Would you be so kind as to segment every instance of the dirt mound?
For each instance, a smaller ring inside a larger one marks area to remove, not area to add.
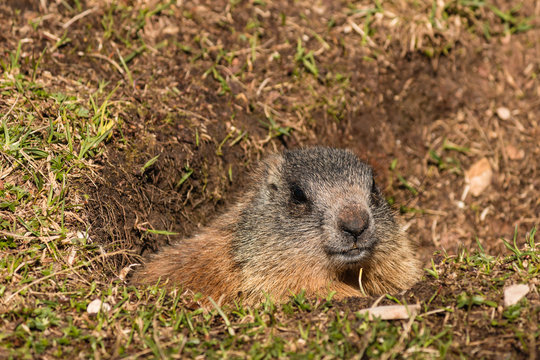
[[[530,83],[520,69],[536,66],[531,57],[533,53],[524,48],[520,57],[508,58],[503,54],[513,46],[500,37],[490,42],[471,36],[444,52],[444,56],[425,56],[416,51],[405,51],[397,39],[376,56],[374,49],[339,40],[348,25],[345,15],[336,10],[334,27],[328,29],[324,19],[312,14],[305,20],[298,9],[285,7],[286,21],[270,5],[268,10],[247,3],[231,7],[214,3],[211,7],[203,6],[173,8],[156,22],[148,21],[138,36],[152,45],[166,44],[157,51],[140,51],[129,64],[135,89],[122,89],[124,97],[132,90],[131,103],[134,107],[124,118],[123,135],[127,145],[110,150],[102,164],[102,180],[90,189],[90,217],[96,237],[106,242],[119,241],[141,253],[192,232],[241,191],[245,170],[266,153],[300,145],[319,144],[351,148],[375,167],[391,201],[400,204],[412,236],[418,238],[426,256],[437,246],[452,251],[460,244],[472,245],[476,236],[484,240],[488,248],[502,249],[499,239],[511,237],[516,224],[520,231],[527,231],[536,220],[540,205],[532,200],[530,191],[522,194],[520,204],[511,204],[504,194],[535,188],[538,150],[534,135],[538,132],[537,120],[531,115],[540,105],[533,100],[539,85]],[[462,198],[465,169],[481,156],[488,156],[496,174],[490,190],[478,198]],[[497,118],[496,108],[503,105],[512,110],[510,120]],[[508,151],[513,148],[528,148],[523,158],[509,158]],[[114,79],[120,74],[101,62],[101,70]],[[372,34],[375,41],[382,40],[383,32]],[[388,170],[393,160],[397,167]],[[223,8],[231,15],[221,15]],[[150,159],[156,160],[144,169]]]
[[[39,75],[51,79],[51,87],[82,93],[98,88],[92,99],[118,121],[118,127],[108,141],[103,157],[97,159],[99,178],[86,185],[90,230],[97,241],[134,250],[140,254],[194,231],[236,196],[240,196],[246,170],[265,154],[285,148],[318,144],[350,148],[375,167],[391,203],[399,206],[412,237],[417,238],[427,256],[437,247],[453,252],[459,244],[473,245],[478,237],[488,249],[503,250],[501,237],[512,238],[515,226],[522,234],[539,222],[538,137],[539,86],[535,20],[524,16],[537,10],[532,2],[517,8],[449,4],[443,8],[408,7],[399,3],[386,7],[326,5],[216,1],[209,4],[196,2],[183,5],[160,3],[131,7],[120,4],[92,6],[74,18],[72,5],[48,4],[58,8],[58,15],[41,19],[55,34],[69,29],[69,38],[57,37],[50,32],[32,33],[32,27],[23,24],[40,10],[25,2],[16,7],[21,16],[17,34],[30,39],[20,44],[23,57],[49,46],[40,58]],[[494,172],[491,186],[477,197],[465,193],[465,170],[485,156]],[[408,15],[417,19],[414,23],[403,22]]]

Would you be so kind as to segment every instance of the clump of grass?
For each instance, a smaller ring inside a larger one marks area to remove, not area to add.
[[[3,63],[4,71],[0,78],[0,90],[7,101],[0,105],[0,247],[3,253],[0,262],[1,329],[3,334],[0,338],[4,355],[6,348],[11,357],[33,357],[48,353],[58,356],[65,354],[64,346],[71,346],[71,338],[80,336],[81,330],[73,325],[72,315],[86,311],[85,297],[95,294],[99,274],[91,275],[98,263],[103,267],[106,257],[115,256],[96,245],[81,229],[85,229],[84,196],[73,186],[74,180],[86,176],[92,169],[91,159],[101,156],[104,143],[110,136],[118,121],[111,111],[109,96],[98,91],[89,99],[51,89],[48,79],[40,76],[39,64],[42,58],[32,60],[34,65],[31,73],[24,71],[28,63],[21,58],[21,43],[10,55],[10,64]],[[105,99],[97,106],[99,99]]]

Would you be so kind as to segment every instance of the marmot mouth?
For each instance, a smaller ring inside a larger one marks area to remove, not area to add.
[[[371,248],[369,247],[357,247],[349,249],[340,251],[333,250],[327,253],[332,257],[337,259],[341,262],[351,263],[355,263],[360,261],[364,259],[369,255]]]

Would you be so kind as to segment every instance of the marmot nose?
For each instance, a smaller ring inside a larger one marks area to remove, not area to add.
[[[366,210],[360,209],[357,207],[346,207],[341,211],[338,219],[338,223],[339,229],[343,232],[348,236],[352,236],[355,243],[359,240],[361,236],[369,226],[370,221],[369,214]]]

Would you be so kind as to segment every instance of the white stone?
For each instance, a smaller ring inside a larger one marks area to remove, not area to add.
[[[87,312],[90,314],[97,314],[100,310],[103,312],[108,312],[111,310],[111,306],[108,303],[104,302],[103,303],[100,299],[96,299],[94,300],[88,304],[87,308]]]
[[[505,107],[498,107],[496,111],[498,117],[502,120],[507,120],[510,118],[511,114],[509,109]]]
[[[507,307],[515,304],[519,302],[529,291],[529,286],[526,284],[516,284],[508,286],[504,290],[504,306]]]
[[[387,306],[381,306],[370,308],[360,310],[359,313],[362,314],[369,313],[369,319],[372,320],[379,318],[383,320],[397,320],[408,319],[412,316],[415,316],[420,309],[420,305],[391,305]]]

